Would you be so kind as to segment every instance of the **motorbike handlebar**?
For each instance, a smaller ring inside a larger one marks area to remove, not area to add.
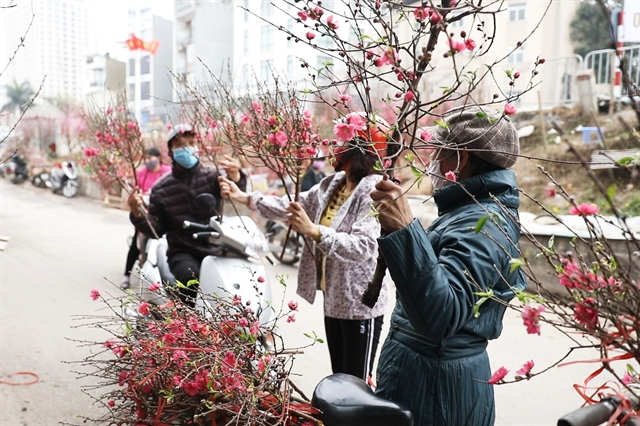
[[[212,229],[209,225],[205,225],[188,221],[184,221],[183,224],[183,229],[192,229],[204,232],[208,232],[212,231]]]
[[[620,398],[614,396],[605,398],[596,404],[586,406],[572,412],[564,416],[557,421],[557,426],[598,426],[608,421],[613,413],[621,402]],[[634,416],[632,416],[623,423],[626,426],[640,426],[640,419]]]
[[[217,232],[214,232],[211,231],[207,232],[199,232],[195,233],[192,235],[193,239],[198,240],[207,240],[210,238],[217,238],[221,235]]]

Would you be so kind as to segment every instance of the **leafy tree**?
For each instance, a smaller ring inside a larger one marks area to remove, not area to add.
[[[32,98],[35,94],[35,92],[28,81],[26,81],[19,83],[14,79],[13,84],[5,86],[7,97],[9,98],[9,102],[2,106],[1,111],[10,111],[19,109],[22,114],[28,107]]]
[[[612,39],[610,33],[610,25],[605,15],[601,9],[597,4],[589,2],[583,2],[576,11],[576,15],[571,23],[571,30],[570,35],[571,39],[575,44],[575,53],[584,56],[591,51],[596,50],[610,48],[612,47]]]

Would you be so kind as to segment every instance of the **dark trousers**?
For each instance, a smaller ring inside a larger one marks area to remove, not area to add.
[[[325,316],[324,320],[327,340],[333,373],[347,373],[366,381],[372,373],[375,356],[379,341],[383,322],[383,316],[364,320],[350,320],[330,318]]]
[[[134,229],[134,233],[130,247],[127,256],[125,270],[124,275],[129,276],[133,268],[136,261],[139,257],[140,253],[137,244],[138,231]]]
[[[176,280],[186,286],[189,281],[195,279],[199,279],[200,267],[205,255],[200,255],[184,252],[172,253],[168,258],[169,267]],[[198,285],[192,285],[187,288],[179,288],[179,296],[181,301],[191,306],[195,305],[194,301],[197,293]]]

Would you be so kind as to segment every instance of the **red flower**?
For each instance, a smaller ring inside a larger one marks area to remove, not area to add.
[[[295,314],[292,314],[288,316],[286,320],[287,323],[292,323],[296,321]]]
[[[312,40],[316,37],[315,33],[314,33],[310,31],[306,33],[306,37],[308,40]]]
[[[155,291],[159,289],[161,287],[159,283],[154,283],[150,285],[149,288],[150,291]]]
[[[515,372],[520,375],[527,376],[529,375],[531,370],[534,366],[534,361],[532,360],[528,360],[530,361],[525,362],[523,366],[518,370]]]
[[[527,328],[527,334],[536,334],[540,335],[540,326],[539,324],[540,314],[546,310],[544,306],[540,305],[538,308],[534,309],[529,305],[525,305],[521,316],[524,320],[524,324]]]
[[[488,381],[489,384],[494,384],[498,383],[503,380],[506,375],[508,374],[509,370],[508,370],[503,366],[502,366],[497,370],[496,370]]]
[[[296,301],[292,300],[288,302],[288,306],[290,310],[295,311],[299,310],[298,309],[298,303]]]
[[[557,194],[556,189],[552,186],[546,186],[544,189],[544,193],[546,197],[552,198],[556,196]]]
[[[265,282],[265,278],[263,276],[259,276],[257,280],[259,283],[263,283]]]
[[[92,289],[90,293],[90,295],[91,299],[95,301],[99,299],[101,295],[100,296],[100,292],[96,289]]]
[[[300,10],[297,14],[302,21],[306,21],[308,17],[307,13],[304,11]]]
[[[417,21],[420,22],[426,21],[430,14],[428,8],[421,8],[423,7],[414,9],[414,16]]]
[[[588,328],[594,329],[598,323],[598,318],[597,303],[596,299],[592,298],[586,298],[583,302],[576,305],[574,309],[574,319]]]
[[[138,310],[139,313],[143,315],[149,315],[149,306],[147,302],[142,302],[139,307]]]
[[[449,181],[456,182],[457,180],[457,178],[455,172],[451,171],[449,171],[445,173],[445,178],[449,180]]]
[[[415,95],[413,91],[407,91],[404,96],[405,103],[406,102],[410,102],[414,100],[415,99]]]
[[[578,206],[574,206],[570,209],[569,213],[573,215],[589,216],[597,214],[601,210],[598,206],[588,203],[583,203]]]
[[[115,401],[111,400],[109,400],[108,399],[107,404],[110,407],[114,407],[115,405]]]
[[[469,38],[467,39],[466,39],[464,43],[466,48],[471,51],[472,51],[476,48],[477,44],[476,44],[475,40]]]

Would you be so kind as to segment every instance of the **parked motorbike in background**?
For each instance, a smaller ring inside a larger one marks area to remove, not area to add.
[[[52,189],[54,193],[62,192],[63,196],[70,198],[77,195],[79,186],[77,178],[78,176],[78,170],[74,161],[64,161],[55,164],[48,175],[49,176],[42,176],[46,186]]]
[[[2,176],[5,177],[15,184],[20,184],[27,180],[29,176],[27,164],[26,163],[19,154],[15,154],[3,164],[1,169],[2,171]]]
[[[287,226],[274,220],[268,220],[265,226],[265,234],[269,243],[269,248],[273,256],[283,264],[288,265],[292,265],[299,261],[302,250],[302,245],[304,242],[299,234],[292,229],[287,239]]]

